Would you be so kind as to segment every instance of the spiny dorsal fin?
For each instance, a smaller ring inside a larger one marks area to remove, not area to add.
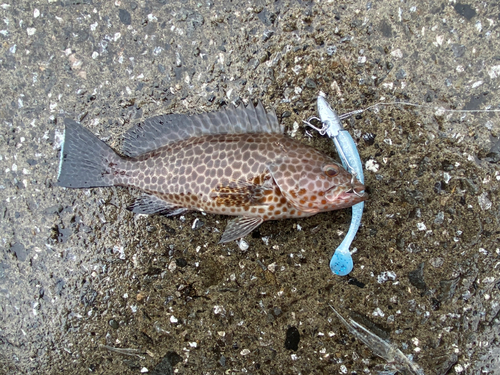
[[[150,118],[134,126],[125,133],[122,153],[126,156],[135,157],[175,142],[192,137],[214,134],[271,133],[283,134],[283,128],[279,123],[274,111],[266,112],[260,100],[255,108],[253,105],[234,107],[218,112],[211,112],[189,116],[190,115],[175,114],[163,115]]]

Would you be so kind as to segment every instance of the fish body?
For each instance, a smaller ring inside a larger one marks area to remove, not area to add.
[[[353,181],[352,176],[330,157],[285,135],[273,112],[267,113],[260,103],[256,106],[234,108],[224,111],[191,116],[181,115],[168,115],[155,117],[135,126],[126,133],[121,156],[76,122],[66,119],[64,141],[61,152],[61,162],[58,180],[60,186],[79,188],[103,186],[120,186],[138,188],[146,194],[129,207],[133,212],[147,214],[159,213],[170,216],[192,210],[238,217],[229,222],[220,242],[227,242],[244,236],[260,225],[263,221],[310,216],[320,212],[346,208],[367,198],[364,194],[354,194],[365,189],[362,184]]]

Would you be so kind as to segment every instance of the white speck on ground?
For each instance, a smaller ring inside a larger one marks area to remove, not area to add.
[[[383,311],[378,307],[377,307],[372,314],[373,316],[377,316],[384,317],[385,315]]]
[[[375,173],[379,171],[380,166],[374,159],[370,159],[366,161],[365,165],[365,169]]]
[[[478,195],[478,202],[480,207],[483,211],[491,209],[492,205],[492,203],[490,199],[488,198],[488,194],[487,192],[483,192],[479,197]]]
[[[396,58],[401,59],[403,56],[403,54],[401,50],[399,49],[397,49],[391,52],[391,56],[392,56]]]
[[[488,69],[488,75],[489,75],[491,79],[495,79],[500,76],[500,65],[496,65],[491,67]]]
[[[395,272],[391,271],[385,271],[378,275],[377,278],[377,282],[381,284],[384,283],[389,280],[395,280],[397,276]]]

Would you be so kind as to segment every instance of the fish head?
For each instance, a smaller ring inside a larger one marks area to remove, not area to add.
[[[269,169],[274,180],[289,203],[299,210],[311,214],[346,208],[363,201],[369,196],[364,192],[365,187],[362,183],[335,161],[327,156],[317,153],[322,157],[302,158],[299,163],[294,158],[274,165]]]

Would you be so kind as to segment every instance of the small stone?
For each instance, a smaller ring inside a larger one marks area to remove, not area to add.
[[[480,207],[483,211],[491,209],[492,205],[492,203],[488,198],[488,194],[487,192],[483,192],[479,197],[478,195],[478,202]]]
[[[456,44],[452,44],[451,47],[454,57],[459,58],[464,56],[465,52],[465,47],[464,45]]]
[[[131,15],[127,10],[123,9],[119,9],[119,18],[122,23],[126,25],[130,25],[131,23]]]
[[[444,221],[444,212],[440,211],[442,212],[439,212],[436,216],[435,221],[434,219],[434,223],[439,225],[443,223]]]
[[[370,159],[366,161],[365,165],[365,169],[375,173],[379,171],[380,166],[374,159]]]
[[[182,268],[186,266],[187,266],[187,262],[186,259],[182,258],[177,258],[175,261],[177,266]]]
[[[437,258],[432,258],[430,261],[431,266],[435,267],[433,268],[438,268],[442,266],[444,263],[444,259],[439,257],[435,257]]]
[[[312,89],[316,89],[317,87],[317,83],[316,85],[315,81],[310,78],[306,78],[305,82],[305,86],[308,88]]]
[[[454,296],[459,280],[459,278],[455,278],[457,279],[448,280],[444,280],[440,282],[440,291],[438,295],[438,300],[442,302],[449,300]]]
[[[417,253],[421,251],[420,247],[416,244],[415,243],[411,243],[409,244],[408,244],[407,248],[406,248],[408,252],[413,253]]]
[[[362,137],[366,144],[370,146],[373,145],[376,137],[376,135],[372,133],[366,133],[362,135]]]
[[[223,367],[227,366],[226,365],[226,359],[224,355],[223,354],[219,360],[220,365]]]
[[[267,41],[269,39],[274,35],[274,31],[270,30],[265,30],[263,33],[262,41],[263,39],[263,41]]]
[[[294,350],[294,351],[298,350],[298,345],[300,341],[300,334],[297,328],[293,326],[287,329],[285,340],[285,348],[288,350]]]
[[[331,56],[336,53],[337,49],[337,46],[333,45],[329,46],[326,47],[326,52],[328,56]]]
[[[372,314],[373,316],[377,316],[384,317],[385,315],[385,313],[378,307],[377,307]]]
[[[409,272],[408,276],[410,283],[416,287],[418,289],[422,291],[426,291],[427,290],[427,286],[424,279],[424,263],[422,262],[416,270]]]
[[[396,79],[401,80],[405,79],[407,75],[404,69],[400,68],[396,74]]]
[[[112,327],[114,329],[118,329],[119,327],[119,323],[114,319],[110,319],[108,323],[110,327]]]
[[[248,349],[244,349],[239,353],[243,356],[245,356],[251,353],[252,352]]]
[[[401,50],[399,49],[397,49],[391,52],[391,56],[392,56],[396,58],[401,59],[403,56],[403,54]]]
[[[468,20],[471,20],[477,14],[474,8],[473,8],[468,4],[459,3],[455,3],[453,7],[456,12],[460,15],[464,17]],[[455,367],[455,371],[458,372],[456,369]]]
[[[391,271],[385,271],[378,275],[377,278],[377,282],[381,284],[384,283],[389,280],[395,280],[397,276],[395,272]]]
[[[245,251],[248,250],[249,246],[249,245],[244,239],[240,239],[240,241],[238,241],[238,244],[241,251]]]
[[[27,257],[27,252],[24,245],[21,243],[17,242],[10,246],[10,251],[15,254],[17,259],[20,261],[25,261]]]
[[[200,228],[204,225],[204,222],[201,220],[197,218],[193,221],[192,228],[194,230],[196,230]]]
[[[213,309],[215,315],[219,315],[220,314],[225,315],[226,311],[224,307],[220,305],[215,305]]]

